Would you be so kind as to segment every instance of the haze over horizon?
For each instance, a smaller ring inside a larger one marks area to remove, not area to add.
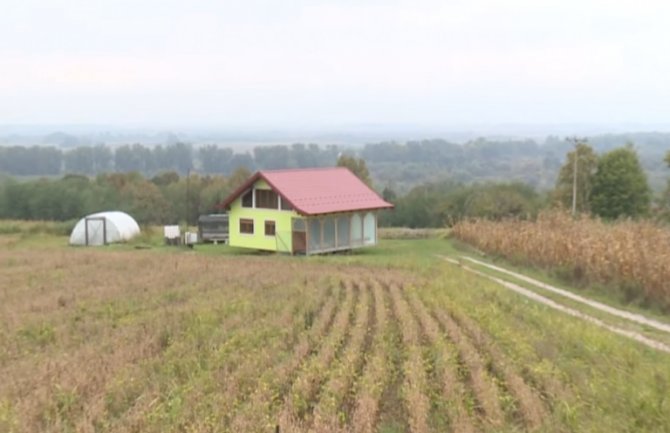
[[[46,4],[37,0],[9,1],[0,17],[0,124],[76,124],[184,126],[204,127],[226,125],[241,128],[275,128],[332,129],[342,125],[408,125],[441,128],[471,125],[658,125],[667,130],[670,107],[670,56],[664,55],[670,40],[670,5],[666,2],[544,1],[515,0],[503,3],[479,0],[466,3],[434,1],[316,1],[274,2],[257,0],[241,2],[155,0],[127,1],[54,0]]]

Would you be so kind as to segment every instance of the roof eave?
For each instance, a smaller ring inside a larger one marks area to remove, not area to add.
[[[216,207],[223,209],[228,208],[232,203],[236,199],[245,191],[251,187],[260,179],[264,180],[270,187],[296,210],[300,213],[306,213],[300,207],[295,205],[290,199],[286,198],[279,188],[264,175],[263,171],[257,171],[247,180]]]
[[[281,196],[282,200],[287,202],[292,206],[294,210],[298,211],[298,213],[305,213],[304,210],[297,206],[281,192],[280,188],[279,188],[264,175],[262,171],[258,172],[260,178],[262,178],[277,194]]]
[[[256,172],[240,186],[231,193],[224,201],[220,203],[217,207],[224,209],[228,208],[232,202],[236,199],[245,191],[255,183],[261,175],[261,172]]]
[[[309,217],[326,215],[346,213],[350,213],[364,211],[374,211],[386,209],[392,209],[395,207],[392,203],[384,206],[366,207],[350,209],[346,210],[340,210],[325,212],[312,213],[306,212],[302,212],[304,211],[299,212],[301,215]]]

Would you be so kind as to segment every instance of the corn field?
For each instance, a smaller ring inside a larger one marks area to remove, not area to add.
[[[518,220],[496,221],[479,220],[463,222],[453,228],[453,236],[487,253],[502,256],[518,263],[559,270],[575,280],[602,285],[623,290],[629,299],[635,299],[659,306],[665,310],[670,310],[670,230],[646,221],[625,221],[609,223],[586,216],[574,218],[565,212],[549,211],[540,214],[535,222]]]

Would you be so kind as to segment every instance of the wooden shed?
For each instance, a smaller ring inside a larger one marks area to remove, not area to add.
[[[208,215],[201,215],[198,220],[198,236],[201,242],[227,243],[229,235],[229,214],[210,214]]]

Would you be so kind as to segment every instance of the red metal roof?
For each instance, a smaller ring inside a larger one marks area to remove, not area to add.
[[[259,179],[265,180],[283,199],[288,201],[299,213],[306,215],[312,215],[360,210],[369,210],[387,208],[392,208],[393,205],[385,201],[375,192],[353,174],[349,169],[342,167],[320,168],[260,171],[256,173],[226,199],[220,206],[225,208],[241,194],[249,188]]]

